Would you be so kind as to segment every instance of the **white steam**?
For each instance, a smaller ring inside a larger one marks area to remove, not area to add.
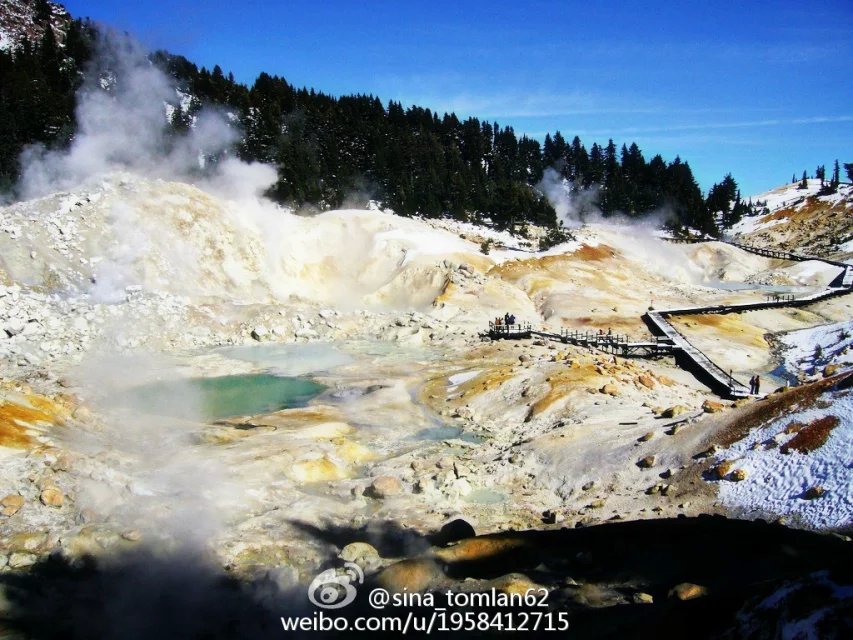
[[[598,201],[598,188],[575,189],[575,185],[570,181],[564,178],[554,168],[547,168],[544,173],[542,179],[535,187],[542,192],[555,210],[558,222],[568,229],[578,228],[586,223],[599,222],[603,216],[597,205]]]
[[[21,157],[22,177],[19,186],[20,194],[27,199],[79,186],[102,174],[125,170],[149,176],[181,180],[199,172],[205,160],[227,151],[239,139],[239,133],[222,113],[213,109],[203,109],[194,115],[191,128],[183,135],[172,134],[167,117],[182,100],[173,80],[151,62],[140,47],[128,37],[110,35],[97,53],[86,82],[77,95],[77,132],[68,150],[55,151],[39,146],[29,147]]]

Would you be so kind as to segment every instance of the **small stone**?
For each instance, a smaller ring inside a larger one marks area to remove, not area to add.
[[[640,442],[646,442],[650,440],[655,436],[654,432],[648,432],[642,436],[637,440]]]
[[[638,592],[633,595],[633,602],[636,604],[653,604],[654,600],[653,596],[647,593],[642,592]]]
[[[594,487],[595,485],[594,481],[588,481],[582,486],[582,490],[584,491],[588,491]]]
[[[721,403],[707,399],[702,403],[702,408],[705,413],[717,413],[722,411],[725,406]]]
[[[746,479],[748,473],[744,469],[740,468],[733,471],[730,475],[730,479],[735,482],[740,482]]]
[[[619,395],[619,391],[617,387],[613,383],[608,383],[603,386],[599,389],[599,393],[605,394],[610,396],[615,397]]]
[[[134,529],[124,531],[120,534],[122,539],[132,542],[138,542],[142,537],[141,531]]]
[[[713,468],[712,472],[712,476],[716,479],[721,480],[725,479],[732,470],[734,465],[731,461],[727,460],[723,460]]]
[[[353,562],[365,571],[371,571],[378,567],[381,562],[379,552],[370,544],[363,542],[355,542],[347,545],[340,551],[339,558],[347,562]]]
[[[605,500],[603,499],[598,499],[591,502],[588,506],[588,508],[595,509],[603,508],[605,505]]]
[[[655,465],[656,458],[653,454],[645,457],[641,459],[636,463],[638,467],[645,469],[650,468]]]
[[[684,601],[695,599],[707,595],[708,590],[703,586],[685,582],[677,585],[670,590],[669,597]]]
[[[419,494],[424,494],[429,493],[435,490],[435,483],[432,477],[426,476],[417,479],[414,484],[413,489],[414,493]]]
[[[17,552],[11,554],[8,559],[8,563],[9,567],[14,569],[28,567],[33,565],[37,562],[38,558],[35,554]]]
[[[0,506],[2,506],[0,513],[6,516],[11,516],[18,512],[25,502],[23,496],[15,494],[11,494],[4,497],[0,502]]]
[[[61,490],[54,486],[49,486],[41,491],[40,498],[41,501],[44,505],[59,508],[64,504],[64,496]]]
[[[643,374],[638,377],[638,382],[645,387],[649,389],[654,389],[656,385],[654,381],[650,376]]]
[[[686,406],[682,405],[674,405],[664,410],[661,414],[663,418],[671,418],[676,417],[685,413],[689,412],[689,410]]]
[[[260,325],[253,328],[251,332],[251,337],[257,341],[261,341],[269,334],[269,330],[265,327]]]
[[[806,490],[803,494],[803,499],[810,500],[816,499],[822,497],[826,492],[824,488],[820,486],[813,486]]]
[[[402,494],[404,490],[401,482],[396,477],[390,476],[380,476],[375,478],[369,487],[365,490],[364,495],[378,499],[384,499]]]

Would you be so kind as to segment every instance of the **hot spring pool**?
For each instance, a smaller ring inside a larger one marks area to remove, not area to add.
[[[277,376],[265,373],[258,374],[232,375],[216,377],[159,381],[141,386],[126,392],[123,404],[132,409],[149,414],[164,415],[183,419],[209,421],[242,415],[250,415],[271,412],[287,408],[301,407],[325,390],[325,386],[306,378]]]

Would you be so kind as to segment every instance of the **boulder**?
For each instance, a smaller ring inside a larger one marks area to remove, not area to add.
[[[642,436],[637,440],[640,442],[646,442],[650,440],[655,436],[654,432],[648,432]]]
[[[823,373],[824,378],[830,377],[834,375],[839,372],[841,368],[839,364],[829,364],[824,368]]]
[[[395,477],[386,475],[375,478],[365,491],[363,495],[378,499],[384,499],[402,494],[404,490],[402,483]]]
[[[599,389],[599,393],[606,394],[614,397],[619,395],[619,391],[617,387],[613,383],[608,383],[603,386]]]

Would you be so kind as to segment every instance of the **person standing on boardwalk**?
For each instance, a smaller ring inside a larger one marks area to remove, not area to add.
[[[755,375],[754,380],[754,394],[759,395],[760,391],[760,379],[758,375]]]

